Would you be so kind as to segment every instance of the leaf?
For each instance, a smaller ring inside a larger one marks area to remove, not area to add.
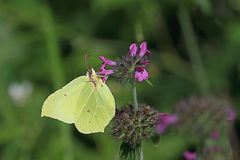
[[[148,80],[145,81],[149,84],[149,85],[153,87],[153,84]]]
[[[159,147],[160,142],[160,138],[161,138],[160,134],[155,134],[151,139],[155,146],[158,147]]]

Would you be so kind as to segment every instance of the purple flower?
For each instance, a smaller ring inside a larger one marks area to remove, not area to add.
[[[130,46],[129,55],[132,57],[138,56],[143,57],[146,55],[148,54],[146,53],[150,53],[147,49],[147,42],[142,42],[140,45],[140,49],[138,53],[138,48],[136,44],[137,43],[132,43]]]
[[[100,72],[102,75],[106,75],[107,76],[111,74],[113,74],[113,70],[108,70],[104,68],[100,70]]]
[[[102,78],[103,82],[106,82],[107,79],[110,74],[113,74],[113,70],[108,70],[104,67],[106,67],[106,65],[107,64],[103,63],[100,68],[100,70],[99,74]]]
[[[103,56],[99,56],[99,57],[103,62],[103,64],[106,64],[111,66],[116,65],[116,62],[108,59]]]
[[[137,67],[135,70],[135,79],[141,82],[142,81],[147,80],[149,76],[149,75],[145,68],[141,67]]]
[[[99,56],[99,57],[103,62],[100,68],[100,72],[99,73],[102,78],[103,82],[107,82],[106,81],[109,75],[114,73],[113,70],[110,70],[106,69],[106,65],[112,66],[116,65],[116,62],[108,59],[103,56]]]
[[[233,108],[228,107],[227,109],[226,107],[227,119],[228,121],[233,122],[236,120],[236,113],[233,109]]]
[[[149,51],[147,49],[147,43],[146,42],[142,42],[140,45],[140,49],[139,56],[142,57],[147,53],[149,53]]]
[[[210,135],[211,139],[216,140],[218,140],[220,138],[220,134],[218,130],[213,130],[215,131],[212,131]]]
[[[100,68],[99,74],[102,78],[104,82],[106,81],[108,76],[111,74],[118,78],[122,81],[127,81],[132,82],[130,81],[135,80],[141,82],[148,79],[149,78],[149,74],[146,68],[149,63],[149,53],[150,53],[147,48],[147,42],[142,42],[139,47],[135,42],[130,45],[128,54],[127,54],[117,61],[116,62],[108,59],[103,56],[99,56],[99,57],[103,62]]]
[[[135,62],[137,59],[137,63],[135,65],[135,70],[134,76],[136,80],[141,82],[148,79],[149,75],[146,69],[145,68],[148,63],[149,63],[148,56],[144,56],[148,53],[150,53],[147,49],[147,44],[146,42],[142,42],[140,45],[140,49],[139,50],[136,44],[136,43],[131,44],[130,47],[129,55],[132,59],[134,56],[136,59],[136,60],[134,59]]]
[[[132,43],[130,46],[129,55],[132,57],[136,56],[137,52],[137,47],[136,43]]]
[[[166,113],[161,113],[160,115],[159,122],[155,127],[156,132],[159,134],[161,134],[165,132],[168,126],[173,124],[177,123],[177,116],[175,115],[170,115]]]
[[[185,151],[183,155],[185,159],[186,160],[196,160],[197,156],[196,152],[186,151]]]

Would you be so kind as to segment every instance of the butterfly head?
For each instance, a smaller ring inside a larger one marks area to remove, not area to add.
[[[89,81],[94,83],[96,85],[94,86],[102,85],[100,84],[104,83],[101,78],[95,71],[93,68],[91,69],[87,72],[87,76],[89,79]]]

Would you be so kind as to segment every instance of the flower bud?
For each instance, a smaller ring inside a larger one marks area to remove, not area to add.
[[[113,120],[112,129],[112,133],[113,137],[117,140],[122,140],[123,142],[133,146],[139,145],[143,140],[151,138],[154,134],[155,132],[154,127],[157,123],[159,120],[158,112],[153,109],[149,106],[145,105],[141,105],[139,106],[139,110],[136,111],[132,105],[129,105],[117,110],[116,114]]]

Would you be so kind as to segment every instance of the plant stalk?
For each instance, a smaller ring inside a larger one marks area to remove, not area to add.
[[[133,104],[136,111],[138,110],[138,106],[137,95],[136,83],[134,80],[132,88],[133,98]]]
[[[193,73],[195,74],[196,81],[202,94],[210,93],[209,92],[209,84],[207,76],[203,66],[203,62],[202,62],[200,49],[198,45],[197,38],[196,38],[192,24],[189,13],[186,7],[182,4],[180,4],[179,12],[178,17],[183,35],[188,53],[191,60],[193,69]]]
[[[137,94],[136,81],[134,81],[132,85],[133,100],[133,101],[134,108],[137,112],[139,108],[138,105]],[[144,160],[144,158],[142,148],[142,144],[140,144],[140,153],[139,160]]]
[[[141,146],[140,151],[140,160],[144,160],[144,157],[142,147],[142,143],[141,145],[140,148]]]

